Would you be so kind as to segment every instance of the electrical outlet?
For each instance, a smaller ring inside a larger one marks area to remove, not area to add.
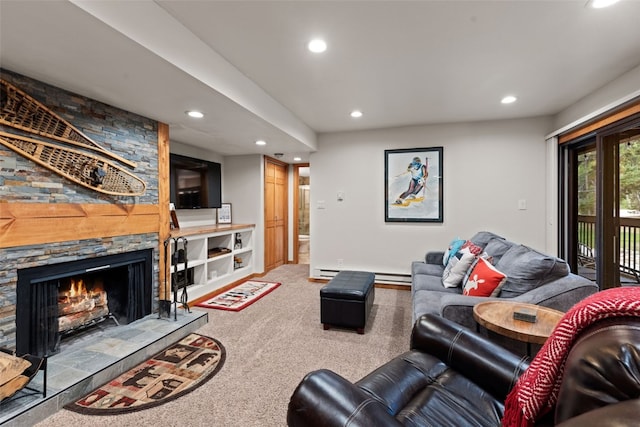
[[[342,268],[344,263],[344,260],[342,259],[337,259],[337,264],[339,268]]]

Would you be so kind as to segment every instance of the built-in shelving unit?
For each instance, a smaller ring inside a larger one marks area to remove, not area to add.
[[[254,224],[224,224],[220,225],[191,227],[171,230],[171,260],[175,251],[177,255],[175,261],[177,268],[172,264],[170,274],[186,275],[188,284],[187,292],[189,302],[254,273],[253,253],[254,231]],[[185,249],[186,239],[186,264],[183,256],[180,252]],[[173,239],[177,239],[177,252],[174,246]]]

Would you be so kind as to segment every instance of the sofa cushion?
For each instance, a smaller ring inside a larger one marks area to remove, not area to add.
[[[455,255],[450,257],[447,267],[444,270],[442,277],[442,283],[445,288],[452,288],[460,286],[467,271],[472,264],[476,256],[471,252],[467,250],[462,250]]]
[[[443,261],[443,266],[447,266],[448,263],[451,256],[455,255],[466,241],[462,239],[455,237],[448,246],[444,253],[442,263]]]
[[[470,240],[467,240],[462,246],[460,250],[460,251],[465,252],[469,252],[475,255],[479,255],[483,252],[483,248],[475,244]]]
[[[416,271],[421,271],[425,265],[414,265],[412,279],[412,291],[415,295],[415,291],[434,291],[448,293],[461,294],[462,291],[460,287],[452,288],[445,288],[442,283],[442,271],[439,275],[423,274],[416,274]]]
[[[490,262],[483,258],[478,258],[470,274],[468,279],[464,285],[463,294],[471,296],[496,296],[500,293],[500,288],[506,280],[506,275],[495,268]]]
[[[517,245],[509,249],[496,264],[496,268],[507,275],[507,279],[501,289],[499,296],[502,298],[511,298],[522,294],[550,282],[563,277],[569,274],[569,269],[565,261],[552,256],[543,254],[535,250],[523,245]]]
[[[485,247],[484,251],[491,259],[492,264],[495,265],[497,264],[505,253],[514,246],[516,246],[516,244],[505,239],[501,238],[494,238],[489,241]]]
[[[487,245],[492,239],[505,240],[504,238],[495,234],[491,232],[485,231],[480,231],[473,236],[469,240],[478,246],[484,249]]]

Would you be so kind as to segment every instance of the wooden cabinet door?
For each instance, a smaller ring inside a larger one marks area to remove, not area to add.
[[[265,164],[265,250],[264,254],[265,260],[265,272],[286,263],[287,257],[287,165],[266,157]]]

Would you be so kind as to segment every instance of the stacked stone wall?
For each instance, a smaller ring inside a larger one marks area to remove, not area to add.
[[[0,203],[33,203],[33,209],[41,209],[44,204],[57,203],[88,204],[158,204],[158,139],[157,122],[152,120],[52,86],[7,70],[0,69],[0,76],[51,109],[105,149],[121,157],[137,163],[136,167],[130,171],[146,182],[146,192],[142,196],[116,197],[96,192],[78,185],[42,167],[0,144]],[[5,248],[0,248],[0,347],[15,348],[15,332],[17,269],[33,267],[151,248],[154,252],[153,281],[153,310],[157,310],[159,246],[159,238],[157,233],[134,234],[126,236],[105,236],[101,238]],[[10,127],[0,125],[0,130],[10,133],[21,133]]]

